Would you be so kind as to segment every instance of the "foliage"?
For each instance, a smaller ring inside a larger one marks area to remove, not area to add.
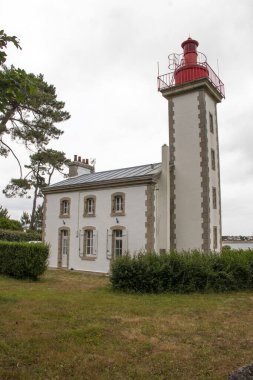
[[[20,231],[8,230],[4,229],[0,229],[0,241],[2,240],[16,242],[20,242],[37,241],[41,241],[41,233],[34,231],[25,231],[27,232]]]
[[[9,220],[10,217],[8,213],[8,211],[5,207],[4,209],[0,204],[0,217],[8,218]]]
[[[213,253],[205,254],[197,251],[180,253],[173,252],[159,256],[154,253],[148,254],[141,253],[133,257],[128,255],[118,258],[113,262],[112,267],[111,281],[113,289],[133,292],[150,293],[155,293],[172,291],[173,292],[185,293],[189,292],[226,291],[248,289],[253,289],[253,251],[233,250],[225,251],[220,254]]]
[[[22,231],[22,226],[20,222],[16,220],[2,217],[0,217],[0,229],[7,229],[15,231]]]
[[[7,55],[5,51],[2,50],[6,49],[7,45],[9,42],[13,43],[15,47],[21,49],[19,42],[16,36],[9,36],[3,31],[5,30],[0,30],[0,65],[2,65],[6,60]]]
[[[0,241],[0,273],[4,274],[18,278],[30,278],[35,279],[39,276],[43,274],[47,268],[47,263],[49,251],[48,246],[44,244],[39,243],[35,244],[11,242],[6,242]]]
[[[34,144],[38,147],[47,145],[51,139],[57,139],[63,132],[56,127],[55,124],[66,120],[70,117],[68,112],[64,110],[64,102],[57,100],[56,90],[53,85],[49,85],[45,82],[42,74],[36,75],[27,73],[23,70],[12,67],[10,68],[4,67],[0,72],[0,128],[1,142],[4,147],[6,146],[3,140],[3,134],[10,134],[13,140],[20,140],[27,146]]]
[[[32,73],[26,73],[25,70],[17,69],[13,66],[9,67],[5,66],[6,54],[5,50],[9,42],[13,43],[17,48],[20,48],[18,39],[14,36],[8,36],[2,29],[0,32],[0,155],[7,157],[10,151],[18,162],[20,170],[20,176],[22,179],[22,168],[18,158],[15,153],[5,140],[5,135],[10,135],[13,140],[23,142],[27,148],[31,145],[35,145],[36,149],[43,148],[48,144],[51,139],[58,139],[63,132],[54,125],[70,118],[69,113],[64,110],[65,104],[57,99],[55,86],[47,84],[42,74],[36,75]]]
[[[23,229],[25,229],[25,230],[29,228],[30,222],[30,216],[28,212],[24,211],[23,212],[23,213],[20,219],[21,224]]]
[[[65,158],[65,153],[51,149],[42,149],[30,156],[30,164],[25,166],[29,171],[24,179],[11,179],[10,183],[4,188],[3,193],[8,197],[15,197],[17,196],[22,197],[26,196],[31,199],[31,191],[33,191],[33,201],[32,212],[30,218],[30,228],[35,230],[42,227],[42,206],[37,206],[37,202],[38,198],[43,197],[42,189],[50,184],[52,176],[55,171],[62,173],[64,166],[68,164],[69,160]],[[40,226],[37,226],[39,222]]]

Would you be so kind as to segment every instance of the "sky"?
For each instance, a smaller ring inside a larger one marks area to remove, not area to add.
[[[96,171],[100,171],[152,163],[161,161],[161,146],[168,143],[168,123],[167,102],[157,90],[157,61],[161,75],[168,72],[168,54],[182,52],[181,43],[190,36],[199,41],[199,51],[205,53],[209,64],[224,82],[226,97],[218,106],[218,119],[220,151],[223,235],[253,235],[253,77],[252,73],[253,51],[252,45],[253,25],[253,0],[248,0],[84,0],[9,0],[1,3],[0,26],[9,35],[16,35],[20,40],[22,51],[9,46],[7,63],[36,74],[42,73],[46,81],[56,87],[58,99],[64,101],[72,119],[58,125],[64,132],[60,139],[52,142],[49,147],[65,152],[71,160],[75,154],[83,158],[96,159]],[[31,211],[31,199],[7,199],[1,192],[11,178],[17,178],[20,172],[14,157],[0,158],[0,205],[7,208],[12,218],[19,219],[23,211]],[[10,143],[24,165],[29,163],[29,155],[21,144]],[[55,181],[62,179],[58,176]]]

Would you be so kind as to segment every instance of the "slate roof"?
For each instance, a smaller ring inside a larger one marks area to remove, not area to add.
[[[117,182],[121,180],[125,180],[145,178],[151,178],[155,175],[159,174],[161,170],[161,163],[155,163],[151,164],[119,169],[112,170],[79,175],[80,176],[71,177],[65,180],[56,183],[51,185],[45,189],[46,192],[52,190],[59,188],[76,187],[83,185],[88,185],[110,182]]]

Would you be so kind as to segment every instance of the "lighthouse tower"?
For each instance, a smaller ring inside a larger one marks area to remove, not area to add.
[[[221,247],[221,216],[220,183],[219,148],[218,140],[217,105],[224,97],[224,85],[208,64],[205,55],[197,51],[198,41],[189,38],[182,43],[183,53],[169,55],[169,63],[170,73],[158,77],[158,89],[168,101],[169,123],[170,169],[170,250],[175,249],[179,251],[197,249],[206,252],[211,250],[220,251]]]

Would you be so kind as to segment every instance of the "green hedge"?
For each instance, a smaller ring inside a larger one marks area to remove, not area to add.
[[[148,293],[175,292],[185,293],[190,292],[203,292],[212,291],[219,292],[224,291],[253,289],[253,251],[232,250],[230,251],[225,251],[220,254],[213,253],[205,254],[197,251],[180,253],[174,252],[162,255],[150,254],[139,254],[133,257],[128,255],[118,258],[113,262],[112,267],[111,281],[113,289],[134,292]]]
[[[47,263],[49,251],[48,246],[44,244],[40,243],[9,242],[0,241],[0,274],[9,275],[18,278],[30,278],[35,279],[39,276],[44,273],[47,268]]]
[[[16,220],[11,219],[3,217],[0,217],[0,229],[7,229],[11,230],[22,231],[22,226],[20,222]]]
[[[17,231],[2,229],[0,229],[0,242],[1,240],[8,241],[13,241],[19,242],[24,241],[22,242],[29,241],[41,241],[41,233],[39,233],[35,231],[24,232],[22,231]]]

